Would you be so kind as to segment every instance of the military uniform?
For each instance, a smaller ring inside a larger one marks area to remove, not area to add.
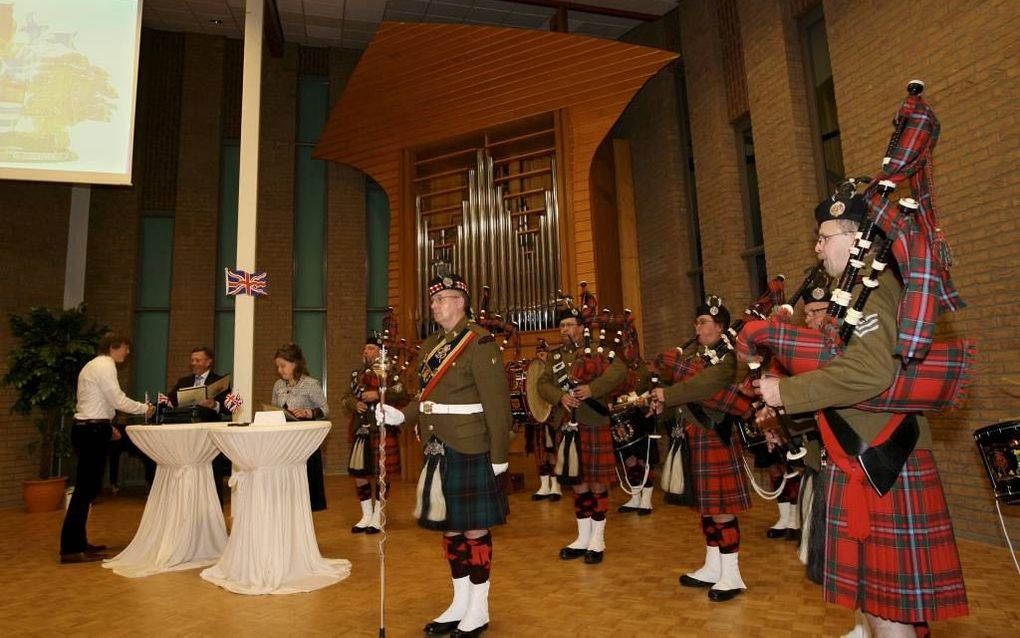
[[[706,539],[706,557],[704,565],[696,571],[682,575],[679,583],[689,587],[709,587],[708,595],[711,600],[722,601],[730,599],[745,589],[738,565],[740,534],[738,519],[734,515],[749,508],[750,502],[745,476],[739,462],[740,452],[734,439],[734,427],[727,428],[724,422],[732,417],[716,410],[705,407],[700,404],[734,382],[736,374],[736,354],[729,353],[716,363],[702,368],[694,377],[663,389],[663,403],[666,408],[679,406],[684,422],[691,452],[690,466],[694,484],[694,507],[701,513],[703,533]],[[712,297],[695,311],[696,317],[711,316],[725,330],[729,324],[729,314],[716,296]],[[730,433],[725,443],[715,429],[720,424],[720,430]],[[706,346],[699,346],[693,357],[706,353]]]
[[[576,421],[578,438],[579,476],[569,476],[563,468],[568,464],[556,463],[562,471],[558,477],[560,483],[573,486],[575,494],[574,505],[579,537],[560,551],[560,557],[565,560],[585,556],[585,563],[594,564],[602,561],[605,546],[604,537],[608,504],[608,487],[617,480],[608,406],[608,396],[626,380],[627,370],[622,360],[613,359],[612,364],[588,384],[592,396],[573,411],[572,419]],[[575,362],[584,352],[570,343],[551,350],[546,368],[539,382],[539,392],[544,399],[555,406],[552,417],[552,424],[561,424],[571,416],[560,401],[567,393],[556,380],[569,373]],[[595,493],[589,489],[588,483],[598,483],[606,488]],[[603,406],[604,414],[592,407],[593,402]],[[570,442],[565,435],[560,444],[562,448]],[[571,318],[564,315],[561,320]]]
[[[917,443],[891,490],[881,498],[868,486],[865,510],[870,520],[870,532],[865,539],[852,538],[848,532],[853,517],[861,515],[860,506],[849,501],[853,480],[832,462],[823,470],[827,487],[825,596],[828,601],[902,623],[920,623],[968,614],[968,606],[950,517],[931,450],[932,438],[927,420],[919,413],[916,417],[919,433]],[[818,370],[779,380],[779,393],[788,412],[814,411],[833,406],[851,406],[880,394],[890,385],[899,362],[893,355],[897,340],[897,316],[902,287],[888,269],[866,305],[865,316],[842,355]],[[837,407],[833,412],[853,429],[865,443],[871,441],[888,425],[892,414]]]
[[[489,627],[488,599],[492,549],[491,527],[505,522],[509,508],[495,471],[506,471],[512,420],[508,385],[500,349],[489,332],[463,316],[449,332],[442,329],[425,340],[420,351],[422,357],[419,369],[421,393],[403,409],[406,418],[417,422],[420,434],[426,441],[426,461],[418,488],[418,501],[415,513],[422,527],[444,530],[443,546],[450,568],[454,592],[453,601],[441,615],[424,627],[426,635],[476,636]],[[452,275],[433,279],[428,287],[434,314],[454,319],[443,305],[457,291],[463,294],[466,311],[468,288],[460,277]]]
[[[348,466],[348,472],[355,480],[356,493],[362,510],[362,517],[351,529],[352,533],[376,533],[381,530],[379,486],[377,482],[374,501],[371,482],[359,485],[359,479],[363,480],[378,476],[379,471],[377,457],[379,442],[379,429],[377,425],[375,411],[378,401],[366,402],[367,408],[364,413],[358,413],[357,404],[362,401],[361,396],[366,391],[378,391],[380,386],[378,375],[369,367],[352,371],[352,383],[341,401],[342,406],[352,415],[349,427],[348,438],[352,451]],[[386,425],[385,430],[385,469],[387,475],[398,475],[401,470],[399,440],[399,427]],[[386,393],[386,404],[399,406],[407,402],[407,395],[404,384],[397,380],[390,378]]]

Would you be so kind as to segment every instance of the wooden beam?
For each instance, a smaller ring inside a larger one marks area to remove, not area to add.
[[[509,4],[523,4],[556,9],[558,12],[565,11],[574,11],[649,22],[660,19],[662,15],[649,14],[621,9],[598,6],[563,0],[501,0]],[[566,31],[565,24],[561,30]]]
[[[285,44],[286,44],[278,9],[276,4],[276,0],[264,0],[264,38],[267,45],[272,56],[278,58],[282,58],[284,54]]]

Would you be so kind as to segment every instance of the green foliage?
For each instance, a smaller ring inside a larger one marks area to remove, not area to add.
[[[28,415],[36,408],[43,414],[36,422],[39,438],[28,446],[28,451],[39,453],[39,478],[49,478],[54,473],[57,460],[70,454],[70,421],[75,409],[77,376],[83,366],[95,355],[98,341],[106,329],[88,318],[84,305],[73,309],[53,310],[42,307],[32,307],[26,317],[11,314],[9,320],[11,332],[20,344],[8,353],[8,370],[2,381],[5,386],[13,386],[19,394],[11,409],[13,413]]]

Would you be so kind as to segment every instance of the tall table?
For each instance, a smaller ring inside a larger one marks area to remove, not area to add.
[[[122,576],[141,577],[163,572],[185,570],[214,564],[228,542],[222,511],[215,490],[211,461],[219,453],[208,436],[208,430],[218,424],[200,423],[156,426],[127,426],[127,434],[137,447],[157,463],[156,473],[138,530],[130,544],[117,556],[105,562],[103,566]]]
[[[312,591],[334,584],[349,576],[352,564],[347,560],[322,558],[319,550],[313,524],[305,463],[310,454],[320,446],[332,425],[327,420],[279,425],[253,425],[245,427],[215,426],[208,431],[214,443],[235,465],[231,480],[233,524],[229,540],[219,561],[201,573],[202,578],[235,593],[250,594],[283,594]]]

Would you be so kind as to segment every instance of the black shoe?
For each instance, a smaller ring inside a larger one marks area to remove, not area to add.
[[[488,628],[489,624],[486,623],[470,631],[463,631],[456,628],[450,633],[451,638],[475,638],[481,635]]]
[[[549,500],[552,502],[557,502],[561,500],[562,496],[561,494],[555,493],[551,493],[549,496]]]
[[[653,510],[650,508],[638,508],[637,512],[639,516],[644,516],[651,515]]]
[[[435,621],[427,623],[424,628],[425,635],[435,636],[436,635],[445,635],[449,634],[456,629],[460,621],[458,619],[454,621],[446,622],[437,622]]]
[[[730,600],[744,591],[743,589],[720,590],[710,589],[709,588],[708,595],[709,600],[716,602],[722,602]]]
[[[75,553],[61,554],[60,559],[60,564],[65,564],[86,563],[100,561],[108,557],[102,554],[90,552],[77,552]]]
[[[791,541],[799,542],[801,539],[801,529],[788,528],[786,532],[786,540]]]
[[[621,505],[618,509],[618,513],[625,513],[636,512],[640,508],[625,505]]]
[[[97,553],[107,549],[107,545],[94,545],[87,543],[86,546],[86,553]]]
[[[539,501],[549,499],[553,494],[543,494],[535,493],[531,495],[531,501]]]
[[[772,539],[782,539],[786,537],[787,533],[787,528],[770,528],[766,530],[766,534],[767,538]]]
[[[712,582],[709,582],[696,579],[686,574],[682,574],[679,579],[679,583],[683,586],[688,587],[704,588],[702,587],[710,587],[716,583]]]
[[[587,549],[582,548],[578,549],[569,547],[565,547],[560,550],[559,555],[560,559],[565,560],[570,560],[579,558],[587,553]]]
[[[604,553],[603,551],[599,551],[587,550],[584,555],[584,562],[587,564],[598,564],[602,562]]]
[[[365,529],[365,533],[369,535],[379,534],[382,530],[376,527],[371,526],[366,528]]]

